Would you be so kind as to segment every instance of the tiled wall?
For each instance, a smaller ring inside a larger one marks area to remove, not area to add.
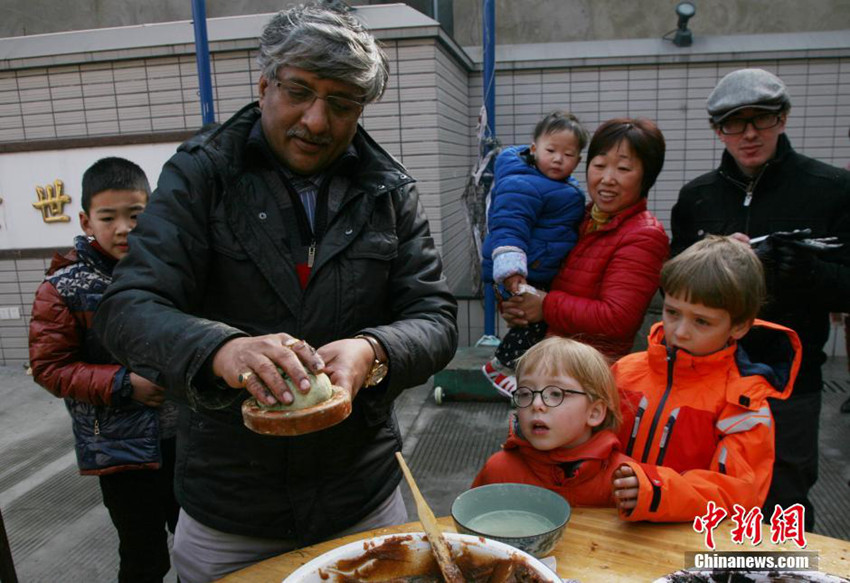
[[[704,101],[721,77],[730,71],[745,67],[765,68],[779,75],[787,83],[793,104],[786,131],[796,150],[841,168],[850,162],[850,58],[799,58],[798,54],[784,58],[779,51],[775,59],[691,64],[589,67],[504,71],[498,73],[496,81],[496,134],[503,144],[528,143],[535,124],[544,114],[554,109],[566,109],[574,112],[591,132],[603,121],[620,116],[647,117],[656,121],[667,139],[667,153],[664,168],[649,198],[650,208],[669,229],[670,212],[682,185],[718,165],[724,147],[709,128]],[[481,75],[470,76],[471,94],[470,119],[477,117],[481,101]],[[582,185],[586,185],[583,162],[576,175]]]
[[[24,365],[28,360],[28,329],[34,293],[44,277],[45,270],[49,264],[49,258],[39,259],[0,259],[0,309],[4,310],[3,316],[0,320],[0,364],[9,365]]]
[[[718,62],[670,63],[549,67],[543,62],[538,68],[502,61],[496,80],[496,132],[503,144],[526,143],[538,118],[554,108],[567,108],[578,115],[591,132],[602,120],[621,115],[655,118],[667,138],[668,152],[664,170],[650,196],[650,207],[666,223],[680,187],[687,181],[717,165],[722,148],[706,124],[704,99],[724,73],[743,66],[761,66],[776,72],[788,83],[794,105],[787,131],[797,150],[842,167],[850,158],[850,56],[793,55],[774,50],[769,60],[726,60]],[[392,64],[390,86],[382,101],[366,108],[362,123],[366,129],[416,176],[435,239],[442,252],[447,278],[460,299],[461,344],[473,344],[484,332],[481,300],[469,299],[472,264],[469,230],[460,199],[476,153],[475,128],[481,101],[481,73],[469,70],[469,63],[436,38],[383,39]],[[73,137],[111,136],[136,133],[196,129],[200,124],[194,56],[171,55],[0,71],[0,143]],[[43,275],[46,259],[8,259],[0,261],[0,308],[17,307],[21,316],[18,320],[0,319],[0,362],[19,365],[26,361],[26,327],[33,292]],[[257,69],[253,51],[238,47],[214,52],[212,63],[216,115],[222,121],[256,96]],[[584,184],[583,164],[577,174]]]
[[[165,57],[0,71],[0,143],[196,129],[201,124],[194,56]],[[366,107],[361,124],[419,180],[419,190],[437,245],[443,249],[444,236],[456,238],[464,222],[457,203],[469,164],[468,89],[467,70],[435,39],[401,40],[383,41],[390,60],[391,77],[388,90],[380,102]],[[45,259],[11,259],[1,262],[0,307],[17,308],[21,318],[0,321],[0,364],[17,365],[26,363],[26,337],[33,292],[44,276]],[[223,121],[257,96],[256,82],[259,72],[251,49],[213,53],[212,66],[216,117]],[[452,282],[460,279],[460,267],[448,252],[446,270]]]

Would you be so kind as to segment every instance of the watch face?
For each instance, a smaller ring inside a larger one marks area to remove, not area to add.
[[[388,370],[387,364],[382,363],[376,363],[370,371],[365,384],[367,386],[374,386],[380,383],[386,377]]]

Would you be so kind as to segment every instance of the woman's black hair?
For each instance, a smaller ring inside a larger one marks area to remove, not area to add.
[[[642,162],[643,174],[641,186],[641,196],[645,198],[656,180],[663,166],[666,148],[664,136],[653,121],[643,118],[616,118],[604,122],[596,131],[591,139],[586,160],[586,169],[590,164],[593,158],[608,151],[624,141],[628,143],[635,156]]]

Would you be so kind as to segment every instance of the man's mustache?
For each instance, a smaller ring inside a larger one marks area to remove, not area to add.
[[[302,128],[294,127],[296,128],[291,128],[286,132],[286,136],[290,138],[294,137],[300,139],[320,145],[327,145],[331,144],[333,140],[330,136],[317,136]]]

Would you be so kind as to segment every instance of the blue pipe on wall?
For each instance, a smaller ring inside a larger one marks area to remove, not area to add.
[[[199,92],[201,104],[202,121],[204,125],[215,121],[214,105],[212,91],[211,72],[206,20],[205,0],[192,0],[192,7],[194,34],[195,38],[196,58],[199,82]]]
[[[489,150],[493,145],[492,139],[495,138],[495,0],[484,0],[483,23],[483,58],[484,62],[483,77],[483,91],[487,120],[485,135],[485,150]],[[484,285],[484,335],[489,336],[495,335],[495,295],[492,286]],[[481,153],[485,155],[487,151]]]

